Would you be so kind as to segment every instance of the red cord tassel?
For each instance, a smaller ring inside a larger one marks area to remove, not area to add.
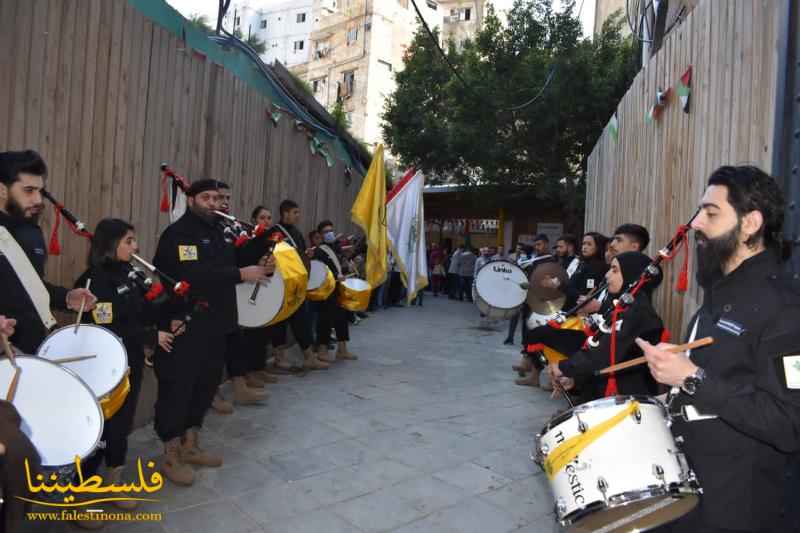
[[[688,241],[688,235],[684,234],[683,240],[684,252],[684,258],[681,270],[680,270],[676,284],[676,292],[686,292],[688,289],[688,270],[690,249]]]
[[[160,206],[160,211],[163,213],[168,213],[170,209],[170,205],[168,193],[167,176],[165,172],[162,177],[162,196]]]
[[[619,311],[619,307],[612,312],[611,329],[610,363],[610,367],[616,364],[616,333],[617,329],[616,325]],[[615,373],[612,372],[608,379],[604,395],[606,397],[618,395],[617,381],[616,380]]]
[[[61,215],[60,209],[54,204],[55,219],[50,238],[49,245],[48,253],[53,256],[59,256],[61,252],[60,244],[58,238],[58,230],[60,225]]]

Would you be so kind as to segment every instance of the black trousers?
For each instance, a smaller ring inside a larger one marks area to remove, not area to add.
[[[84,468],[85,472],[96,473],[104,460],[108,467],[124,466],[126,460],[128,445],[128,437],[132,430],[136,407],[138,403],[143,378],[144,358],[143,348],[125,343],[130,371],[130,391],[119,410],[109,419],[105,420],[101,441],[105,443],[105,448],[99,447],[93,455],[87,459]]]
[[[245,372],[251,372],[266,369],[266,347],[271,341],[273,332],[271,327],[263,327],[265,328],[242,329],[243,358],[245,363]]]
[[[246,349],[243,330],[240,329],[226,336],[225,361],[228,376],[231,378],[244,376],[249,370],[249,360]]]
[[[184,434],[187,429],[202,426],[206,411],[210,407],[221,380],[224,363],[224,352],[226,348],[226,333],[215,329],[213,324],[197,321],[188,326],[185,333],[175,338],[172,353],[167,353],[159,348],[154,358],[154,368],[158,381],[158,395],[155,406],[155,430],[162,441],[166,442]]]
[[[291,326],[293,334],[298,344],[303,351],[311,347],[313,340],[311,325],[311,319],[308,307],[308,302],[304,302],[291,317],[280,323],[273,325],[272,338],[273,347],[279,347],[287,344],[287,327]]]
[[[335,327],[337,342],[350,341],[349,336],[348,311],[339,306],[335,293],[321,304],[319,318],[317,325],[317,343],[321,346],[327,346],[331,339],[331,329]]]

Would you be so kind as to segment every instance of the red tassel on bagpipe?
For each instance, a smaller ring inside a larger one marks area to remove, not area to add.
[[[61,213],[57,206],[54,206],[55,215],[55,219],[51,234],[50,240],[49,242],[48,253],[53,256],[59,256],[61,252],[60,244],[58,238],[58,230],[60,225],[61,219]]]
[[[148,301],[154,301],[162,294],[164,289],[162,284],[155,282],[150,288],[145,295],[145,299]]]
[[[616,324],[619,312],[622,310],[618,307],[612,312],[611,329],[610,363],[610,367],[616,364],[616,333],[617,329]],[[606,397],[618,395],[618,388],[615,373],[612,372],[608,379],[604,396]]]

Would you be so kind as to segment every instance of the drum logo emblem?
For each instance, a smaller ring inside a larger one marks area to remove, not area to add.
[[[496,272],[502,272],[507,274],[511,274],[512,270],[506,266],[494,265],[493,267],[493,271]]]
[[[95,309],[91,312],[95,323],[99,325],[107,324],[111,324],[113,321],[113,306],[111,302],[97,302]]]

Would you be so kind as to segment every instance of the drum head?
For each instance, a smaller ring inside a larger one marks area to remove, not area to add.
[[[678,496],[666,495],[631,502],[616,507],[604,508],[588,515],[566,529],[570,533],[587,533],[599,531],[606,533],[629,533],[634,531],[643,532],[659,527],[677,519],[694,509],[700,500],[696,494],[687,494]]]
[[[74,326],[63,327],[50,334],[38,349],[37,356],[50,360],[90,355],[96,355],[91,359],[67,363],[63,365],[79,376],[99,398],[113,391],[122,381],[128,368],[127,353],[121,340],[109,330],[96,325],[83,324],[76,330]]]
[[[82,460],[94,451],[102,435],[104,419],[103,414],[93,392],[80,378],[64,367],[36,357],[28,356],[17,356],[16,361],[21,370],[13,403],[22,418],[21,430],[28,436],[39,453],[44,466],[59,466],[72,464],[77,454]],[[1,359],[0,364],[0,390],[7,391],[15,372],[8,359]]]
[[[240,283],[236,286],[236,290],[239,325],[250,328],[262,327],[269,323],[280,311],[284,303],[285,285],[282,275],[276,270],[275,274],[266,281],[261,283],[255,301],[250,301],[257,283],[251,282]]]
[[[489,262],[478,271],[475,281],[475,290],[479,297],[490,306],[501,309],[515,309],[522,305],[527,295],[527,284],[528,280],[523,270],[511,262],[503,260]]]
[[[356,278],[348,278],[342,282],[347,288],[356,291],[366,291],[370,290],[370,285],[364,280]]]
[[[314,290],[322,286],[326,279],[329,269],[326,264],[318,260],[311,260],[310,263],[311,266],[309,276],[307,290]]]

